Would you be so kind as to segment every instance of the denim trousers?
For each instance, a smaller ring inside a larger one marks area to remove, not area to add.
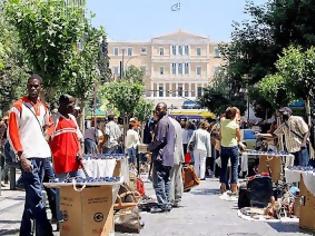
[[[83,177],[80,173],[79,171],[71,171],[73,172],[65,173],[56,174],[56,176],[59,180],[61,182],[65,180],[68,177],[72,178],[73,177]],[[57,209],[56,207],[57,215],[57,219],[58,221],[63,220],[63,216],[62,212],[60,208],[60,189],[56,189],[56,203]]]
[[[156,161],[158,160],[154,161],[153,176],[153,187],[154,187],[158,202],[158,204],[161,209],[165,209],[169,207],[170,205],[169,197],[170,185],[170,173],[171,167],[162,165],[162,161]]]
[[[104,154],[106,155],[110,155],[122,153],[121,152],[119,145],[116,146],[112,146],[114,147],[108,148],[106,147],[104,150]]]
[[[62,216],[59,210],[58,211],[59,207],[58,202],[59,202],[58,195],[57,193],[58,189],[44,187],[47,194],[49,204],[50,210],[51,208],[52,217],[53,219],[60,220],[62,219]],[[49,182],[50,179],[52,179],[56,178],[55,174],[53,170],[51,161],[48,158],[44,160],[44,182]]]
[[[306,148],[301,148],[301,150],[297,152],[293,153],[291,154],[293,154],[295,158],[294,163],[295,166],[308,166],[309,162],[309,158],[308,149]]]
[[[222,147],[221,145],[221,169],[220,182],[225,184],[228,185],[228,178],[227,180],[228,172],[227,174],[228,167],[227,169],[228,163],[229,158],[231,162],[231,179],[230,183],[232,184],[236,184],[238,180],[238,161],[239,153],[238,148],[237,146],[233,147]]]
[[[31,236],[31,219],[36,219],[36,231],[38,236],[52,236],[52,228],[50,223],[48,220],[45,207],[42,201],[42,192],[43,186],[42,184],[44,176],[44,168],[45,158],[32,158],[30,159],[32,167],[32,172],[26,172],[22,169],[22,179],[25,189],[25,202],[20,229],[20,236]]]
[[[137,153],[137,149],[133,147],[129,148],[128,147],[127,152],[129,160],[129,163],[133,163],[134,165],[136,163]]]
[[[97,145],[95,141],[91,139],[87,138],[84,140],[84,144],[85,154],[97,154]]]

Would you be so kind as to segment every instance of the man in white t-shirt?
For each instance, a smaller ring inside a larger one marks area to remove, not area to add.
[[[137,128],[137,119],[135,118],[131,118],[129,121],[129,129],[127,132],[126,140],[126,144],[125,147],[126,147],[129,159],[129,163],[136,164],[137,152],[138,145],[140,144],[140,137],[138,131],[136,130]]]
[[[113,115],[109,115],[111,116],[108,116],[108,122],[105,127],[105,135],[107,140],[105,144],[105,154],[109,154],[107,155],[118,153],[119,151],[120,140],[122,135],[122,133],[120,129],[118,124],[116,123],[114,119],[115,118]]]
[[[42,78],[38,75],[34,74],[29,78],[27,83],[28,95],[16,101],[10,111],[7,134],[10,143],[13,150],[19,158],[22,170],[22,179],[25,189],[25,202],[20,229],[20,236],[31,235],[31,219],[35,219],[36,221],[38,235],[43,236],[53,236],[52,228],[47,218],[45,206],[42,201],[42,192],[43,186],[42,184],[45,164],[51,155],[50,149],[44,135],[51,125],[51,118],[47,107],[45,103],[43,103],[39,97],[40,92],[42,89]]]

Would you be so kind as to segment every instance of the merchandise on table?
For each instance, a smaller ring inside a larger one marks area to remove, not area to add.
[[[50,178],[49,183],[73,183],[73,181],[74,181],[79,184],[82,183],[98,183],[109,182],[113,183],[114,182],[118,182],[120,181],[120,177],[118,176],[114,176],[116,177],[100,177],[96,178],[90,177],[86,178],[80,177],[70,177],[63,180],[59,180],[58,178],[51,179]]]
[[[242,153],[242,155],[253,156],[273,156],[277,157],[280,156],[278,157],[289,156],[293,156],[293,155],[285,151],[263,151],[251,150],[250,149],[246,150],[246,151]]]
[[[126,182],[125,181],[129,182],[129,172],[128,157],[123,154],[118,154],[108,155],[100,154],[98,155],[84,155],[83,158],[83,165],[85,169],[89,176],[96,178],[99,177],[104,177],[108,176],[110,177],[114,175],[121,176],[122,180],[122,182]]]
[[[63,180],[59,180],[58,178],[52,179],[50,179],[48,183],[43,184],[47,187],[55,187],[72,186],[76,185],[93,186],[113,185],[119,185],[122,183],[122,179],[119,176],[115,177],[117,176],[113,177],[102,177],[96,178],[90,177],[86,178],[78,177],[70,177]]]
[[[314,175],[315,177],[315,170],[314,168],[309,166],[308,167],[296,166],[292,166],[294,167],[289,167],[285,168],[285,174],[286,182],[289,184],[301,182],[300,181],[301,174],[306,175],[310,175],[308,176]],[[308,178],[307,176],[306,178]]]
[[[105,154],[84,154],[83,157],[83,159],[88,159],[86,160],[93,159],[113,159],[120,160],[126,158],[126,155],[122,154],[113,154],[109,155]]]
[[[241,171],[244,172],[248,173],[248,158],[268,158],[268,160],[271,160],[271,158],[280,158],[281,160],[281,164],[283,164],[285,168],[286,167],[290,167],[294,165],[294,159],[295,159],[294,155],[284,151],[260,151],[248,149],[246,151],[241,153]]]

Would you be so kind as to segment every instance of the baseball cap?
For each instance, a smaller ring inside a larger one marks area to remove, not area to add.
[[[287,114],[291,115],[293,113],[291,109],[288,107],[283,107],[279,109],[279,112],[283,114]]]
[[[129,122],[136,122],[138,120],[135,118],[131,118],[130,117]]]

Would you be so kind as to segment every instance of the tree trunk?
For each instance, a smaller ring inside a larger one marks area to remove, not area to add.
[[[83,154],[85,150],[84,149],[84,144],[85,128],[85,101],[81,100],[80,105],[81,114],[78,119],[78,121],[79,127],[82,133],[83,137],[83,145],[81,146],[82,152]]]
[[[307,121],[310,128],[312,124],[311,117],[311,107],[310,102],[310,98],[309,95],[306,99],[306,105]]]
[[[308,125],[310,134],[311,136],[312,129],[311,131],[312,124],[311,113],[311,109],[310,100],[311,100],[310,96],[307,96],[306,101],[306,107],[307,117]],[[312,148],[312,144],[310,140],[309,144],[309,148],[308,150],[310,151],[309,156],[310,154],[310,158],[312,158],[311,155],[313,155],[312,150],[311,152]]]

